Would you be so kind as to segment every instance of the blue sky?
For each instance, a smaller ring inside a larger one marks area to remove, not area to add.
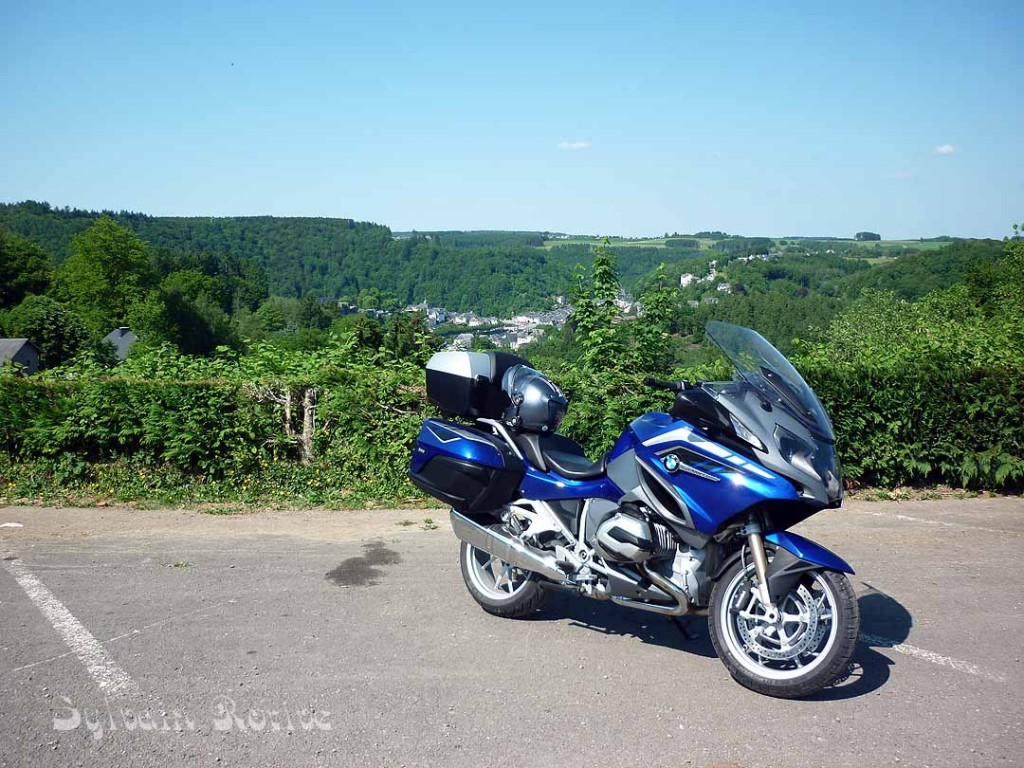
[[[747,4],[666,2],[428,3],[356,2],[53,3],[42,0],[0,0],[0,201],[34,199],[83,208],[129,209],[159,215],[307,215],[352,217],[404,229],[521,229],[628,235],[720,229],[739,234],[848,236],[867,228],[890,238],[940,235],[1003,236],[1024,216],[1024,56],[1022,3]]]

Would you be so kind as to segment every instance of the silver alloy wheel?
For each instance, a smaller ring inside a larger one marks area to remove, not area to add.
[[[738,571],[728,586],[719,608],[719,618],[728,651],[735,660],[753,674],[775,680],[790,680],[808,675],[824,662],[836,639],[837,601],[832,589],[819,573],[810,573],[810,583],[798,585],[785,596],[778,606],[779,616],[777,621],[768,623],[765,610],[753,585],[752,565],[745,571]]]
[[[483,594],[493,600],[512,600],[528,583],[526,572],[484,551],[468,545],[465,549],[467,561],[467,573],[474,586]]]

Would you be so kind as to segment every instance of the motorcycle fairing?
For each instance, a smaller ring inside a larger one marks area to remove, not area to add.
[[[821,545],[800,535],[786,531],[780,531],[767,534],[764,539],[788,551],[797,558],[811,564],[831,570],[850,574],[854,574],[852,567],[842,558]]]
[[[599,498],[618,503],[624,493],[606,476],[589,480],[572,480],[561,476],[554,472],[543,472],[527,463],[526,473],[520,487],[523,497],[547,501]]]
[[[646,467],[672,486],[685,504],[696,530],[705,534],[713,534],[724,524],[749,507],[768,501],[801,501],[791,481],[707,438],[699,429],[684,421],[676,420],[664,413],[652,413],[636,419],[627,431],[633,438],[633,448]]]

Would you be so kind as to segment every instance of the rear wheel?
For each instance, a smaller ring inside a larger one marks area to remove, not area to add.
[[[798,698],[816,693],[834,682],[847,670],[856,645],[859,629],[859,608],[850,583],[843,574],[827,571],[808,572],[776,605],[778,616],[771,622],[755,588],[754,566],[737,563],[714,586],[709,614],[710,634],[717,653],[737,682],[759,693],[784,698]]]
[[[484,551],[463,542],[461,546],[460,557],[463,578],[470,593],[479,605],[488,613],[507,618],[525,618],[535,613],[544,602],[546,595],[534,573],[523,570],[497,558]]]

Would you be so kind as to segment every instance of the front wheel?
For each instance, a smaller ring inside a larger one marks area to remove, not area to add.
[[[735,563],[716,584],[712,593],[709,614],[710,633],[716,652],[737,682],[759,693],[782,698],[798,698],[816,693],[834,682],[848,669],[859,634],[859,606],[848,579],[842,574],[829,571],[810,571],[777,603],[778,619],[770,623],[755,587],[754,565]]]
[[[545,601],[546,595],[534,573],[520,569],[463,541],[461,545],[460,558],[463,577],[470,594],[486,612],[505,618],[526,618],[535,613]]]

